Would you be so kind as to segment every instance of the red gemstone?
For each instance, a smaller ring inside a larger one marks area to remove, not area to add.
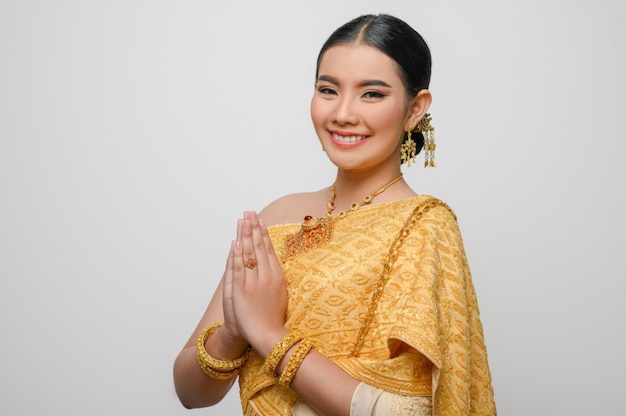
[[[304,217],[304,221],[310,221],[313,217],[309,215],[307,215]]]

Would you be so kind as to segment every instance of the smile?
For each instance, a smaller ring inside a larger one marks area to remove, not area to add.
[[[356,136],[345,136],[337,135],[339,134],[333,132],[332,135],[335,140],[341,143],[354,143],[359,142],[365,139],[367,137],[362,135]]]

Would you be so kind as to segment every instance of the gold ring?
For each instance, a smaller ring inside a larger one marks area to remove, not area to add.
[[[251,270],[255,268],[258,264],[258,263],[256,259],[251,257],[252,258],[248,258],[244,263],[244,266],[247,268]]]

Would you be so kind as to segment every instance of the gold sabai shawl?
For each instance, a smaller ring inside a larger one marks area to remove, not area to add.
[[[332,239],[304,253],[282,258],[289,299],[285,326],[290,329],[299,329],[315,342],[315,348],[360,381],[400,395],[433,396],[433,415],[496,415],[495,403],[476,297],[455,215],[445,203],[428,196],[417,196],[404,200],[365,206],[335,221]],[[277,379],[262,372],[263,359],[253,351],[240,376],[239,382],[243,410],[245,415],[288,415],[298,396],[293,390],[278,385]],[[275,248],[279,253],[286,236],[299,231],[300,224],[274,225],[269,230]]]

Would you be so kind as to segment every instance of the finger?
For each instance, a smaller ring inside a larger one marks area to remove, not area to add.
[[[234,265],[234,245],[235,241],[232,241],[231,246],[227,259],[224,277],[223,299],[228,299],[232,298],[233,269]]]
[[[242,233],[240,242],[242,251],[242,257],[241,261],[245,268],[245,272],[246,276],[256,275],[256,268],[258,265],[258,261],[256,257],[254,246],[252,232],[253,234],[253,226],[251,220],[244,219],[242,223]]]
[[[273,270],[277,270],[281,269],[281,264],[275,251],[266,225],[262,220],[259,220],[259,226],[264,244],[268,261],[269,267]]]
[[[233,277],[233,289],[234,291],[245,286],[245,273],[244,262],[242,252],[242,245],[241,241],[234,241],[232,250],[233,252],[232,261],[233,265],[232,269]]]
[[[241,241],[241,233],[242,219],[238,219],[237,224],[237,232],[236,239],[237,241]]]
[[[234,303],[233,284],[233,262],[234,258],[233,254],[234,241],[233,241],[227,258],[227,262],[224,277],[224,281],[222,298],[224,322],[225,325],[236,325],[236,319],[234,314],[233,301]]]
[[[257,260],[259,270],[266,270],[270,267],[268,255],[265,241],[263,237],[260,223],[258,217],[255,212],[251,212],[249,218],[252,223],[252,240],[254,251],[254,255]]]

